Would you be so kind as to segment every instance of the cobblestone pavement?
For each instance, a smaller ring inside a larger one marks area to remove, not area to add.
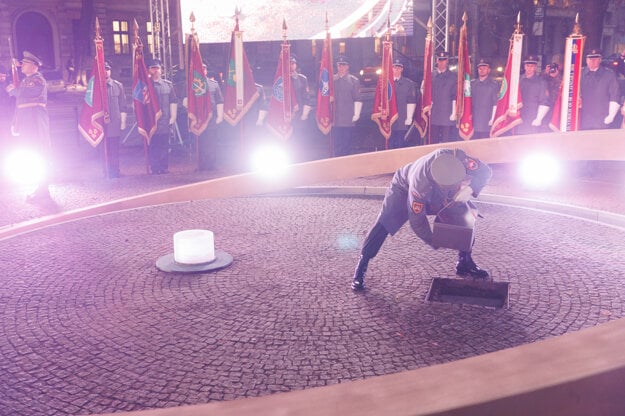
[[[0,278],[0,415],[57,415],[102,413],[228,400],[339,383],[446,362],[545,339],[625,316],[625,259],[624,230],[566,216],[515,207],[478,203],[485,218],[479,222],[474,259],[498,281],[510,282],[509,308],[497,310],[454,304],[432,303],[424,300],[433,277],[453,277],[455,254],[447,250],[433,251],[421,244],[407,226],[387,241],[369,268],[366,293],[354,294],[348,287],[362,240],[380,208],[379,198],[277,196],[198,201],[137,209],[80,220],[0,241],[0,259],[3,271]],[[1,224],[10,224],[43,215],[49,210],[65,210],[207,178],[212,175],[191,172],[183,161],[173,163],[170,175],[148,176],[137,171],[114,181],[100,180],[98,168],[84,169],[84,180],[69,179],[52,185],[55,206],[27,206],[17,190],[2,193]],[[530,191],[517,185],[507,167],[496,168],[492,184],[485,191],[605,208],[623,214],[623,190],[617,179],[620,166],[605,165],[602,176],[589,180],[573,178],[557,192]],[[189,227],[214,230],[216,247],[233,255],[232,266],[210,274],[190,275],[158,272],[153,263],[172,250],[172,233]],[[385,185],[388,174],[331,184]]]

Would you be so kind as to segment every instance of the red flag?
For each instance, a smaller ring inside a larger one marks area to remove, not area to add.
[[[224,119],[234,127],[239,122],[259,97],[253,76],[243,45],[242,36],[243,32],[239,30],[238,18],[237,17],[235,28],[232,33],[231,44],[231,49],[228,72],[225,88],[224,109]]]
[[[398,117],[394,83],[392,75],[392,42],[388,41],[383,41],[382,70],[378,80],[374,101],[373,111],[371,118],[378,126],[380,132],[385,139],[386,143],[386,147],[388,150],[388,140],[391,134],[391,127]]]
[[[469,56],[466,21],[466,13],[464,19],[460,32],[458,58],[458,77],[456,101],[457,124],[459,131],[459,136],[466,141],[472,138],[474,132],[472,116],[471,78],[471,69]]]
[[[422,86],[422,92],[418,99],[415,114],[414,124],[420,134],[421,138],[425,137],[429,130],[429,124],[432,101],[432,65],[433,53],[432,28],[431,19],[429,19],[427,28],[428,32],[425,39],[424,66]],[[427,142],[429,143],[429,138]]]
[[[133,47],[134,51],[133,80],[133,85],[132,92],[134,109],[139,133],[144,137],[148,145],[149,145],[152,136],[157,128],[157,123],[162,114],[159,103],[154,90],[153,84],[148,74],[144,59],[142,42],[137,34]]]
[[[323,45],[318,83],[316,119],[319,129],[325,134],[329,133],[333,124],[334,118],[333,110],[334,96],[333,74],[332,49],[331,36],[328,30]]]
[[[293,113],[297,111],[298,105],[294,90],[292,84],[290,73],[290,45],[285,41],[282,46],[277,68],[272,87],[272,93],[269,105],[269,111],[267,117],[267,125],[270,130],[284,140],[288,139],[292,133],[292,128],[291,121]]]
[[[522,122],[519,110],[522,105],[522,99],[520,89],[520,73],[521,59],[523,40],[523,34],[515,32],[510,40],[510,44],[509,53],[503,80],[501,86],[493,124],[490,133],[491,137],[496,137],[511,129]]]
[[[96,22],[96,32],[95,47],[96,53],[94,58],[91,76],[88,82],[79,124],[78,129],[85,139],[95,148],[104,138],[104,124],[109,122],[109,113],[107,91],[104,63],[103,41],[99,34],[99,26]]]
[[[579,128],[579,120],[581,97],[580,98],[581,84],[581,78],[583,58],[583,51],[586,38],[578,34],[568,36],[565,42],[565,48],[563,74],[563,78],[559,94],[554,104],[552,116],[549,125],[553,131],[577,131]]]
[[[188,107],[189,129],[194,135],[200,135],[206,128],[212,115],[212,110],[208,86],[208,81],[204,73],[198,38],[196,34],[193,33],[188,36],[187,45],[188,49],[187,80],[187,93]]]

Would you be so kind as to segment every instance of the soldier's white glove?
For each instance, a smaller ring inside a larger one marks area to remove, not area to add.
[[[307,119],[312,108],[312,107],[308,105],[304,105],[301,117],[301,120],[307,120]]]
[[[621,108],[621,113],[625,118],[625,102]]]
[[[259,110],[258,117],[257,116],[256,126],[262,126],[265,119],[268,113],[268,111],[264,110]]]
[[[223,120],[224,112],[224,105],[223,103],[221,104],[217,104],[216,107],[217,111],[216,124],[220,124]]]
[[[449,121],[454,121],[457,119],[456,106],[456,100],[453,100],[452,103],[452,112],[449,118],[451,120]]]
[[[184,97],[182,101],[182,103],[183,107],[188,108],[188,97]]]
[[[354,115],[352,119],[352,122],[356,122],[360,117],[362,106],[362,102],[358,101],[355,101],[354,104]]]
[[[177,104],[175,103],[170,103],[170,115],[169,124],[172,125],[176,122],[177,116]]]
[[[416,104],[412,103],[411,104],[407,104],[407,116],[405,121],[405,125],[408,126],[412,125],[414,113],[416,109]]]
[[[490,125],[491,127],[494,122],[496,111],[497,106],[493,106],[492,110],[492,114],[490,119],[488,123],[489,127]]]
[[[470,186],[466,185],[467,186],[462,186],[459,191],[455,194],[453,198],[455,202],[464,202],[464,203],[468,202],[471,198],[473,193],[473,189]]]
[[[125,130],[126,128],[127,117],[127,113],[123,112],[121,113],[120,114],[120,122],[121,120],[120,126],[121,130]]]
[[[618,111],[620,106],[617,102],[611,101],[609,103],[609,111],[608,115],[604,120],[604,124],[608,124],[612,123]]]
[[[531,122],[531,126],[540,126],[542,123],[542,121],[545,116],[549,110],[549,107],[544,105],[539,105],[537,112],[536,118]]]

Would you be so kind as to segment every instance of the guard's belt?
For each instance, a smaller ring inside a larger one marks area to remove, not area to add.
[[[24,104],[21,104],[17,105],[17,108],[21,109],[22,108],[26,108],[40,106],[45,108],[46,106],[46,104],[42,103],[28,103]]]

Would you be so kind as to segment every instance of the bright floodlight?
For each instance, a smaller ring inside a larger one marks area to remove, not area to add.
[[[15,182],[24,185],[32,186],[41,183],[46,174],[45,161],[39,153],[28,149],[18,149],[8,155],[5,161],[5,175]]]
[[[526,185],[536,188],[546,188],[556,183],[560,177],[561,167],[559,161],[552,157],[546,154],[536,154],[527,157],[520,162],[519,173],[521,178]]]
[[[252,167],[254,171],[266,176],[277,176],[284,173],[289,163],[288,156],[285,150],[281,147],[273,145],[275,146],[268,146],[258,149],[252,157]]]

